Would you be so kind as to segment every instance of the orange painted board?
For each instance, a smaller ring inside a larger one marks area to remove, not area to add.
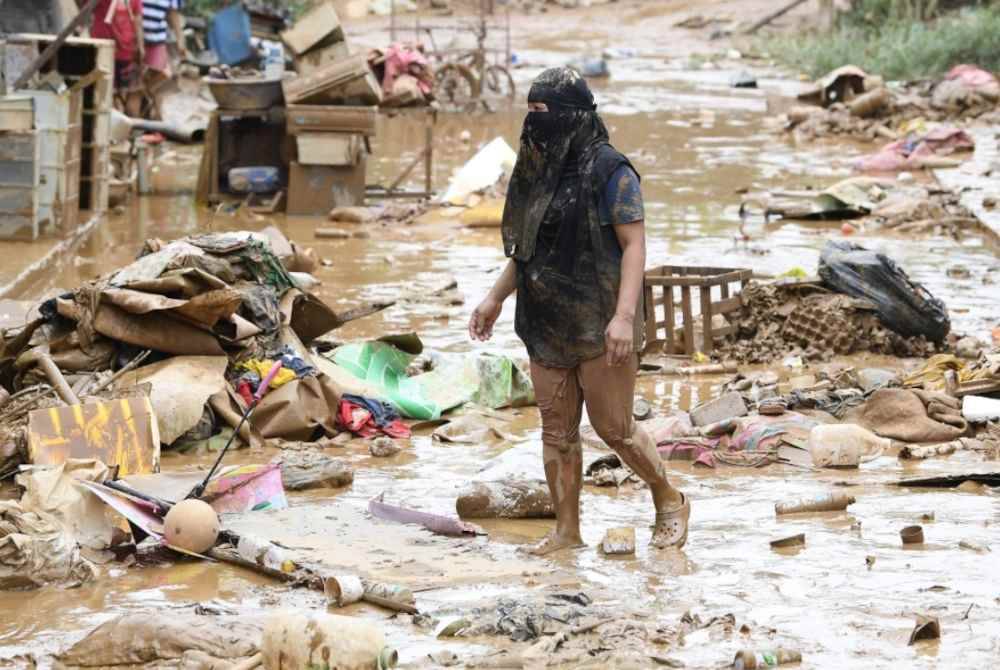
[[[71,458],[91,458],[99,460],[112,467],[119,466],[119,476],[159,472],[160,442],[156,418],[148,398],[133,397],[115,400],[35,410],[29,414],[28,435],[29,458],[31,463],[57,465]]]

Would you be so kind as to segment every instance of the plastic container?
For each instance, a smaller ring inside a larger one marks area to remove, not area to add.
[[[904,545],[923,544],[924,540],[923,530],[921,526],[917,525],[904,527],[900,532],[901,540]]]
[[[251,166],[230,169],[227,176],[230,188],[233,192],[244,194],[251,193],[265,194],[277,191],[280,186],[280,174],[277,167],[267,166]]]
[[[882,438],[855,424],[830,424],[817,426],[811,430],[808,440],[808,448],[814,465],[818,467],[831,468],[857,468],[860,463],[869,461],[881,455],[891,444],[891,440]]]
[[[991,421],[1000,419],[1000,399],[996,399],[980,396],[968,395],[963,398],[962,409],[962,414],[965,419],[971,422],[976,423]]]

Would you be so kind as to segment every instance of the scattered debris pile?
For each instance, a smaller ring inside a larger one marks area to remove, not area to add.
[[[871,223],[903,233],[929,232],[957,234],[960,230],[978,224],[976,217],[961,203],[959,194],[931,185],[916,183],[911,179],[896,180],[865,176],[858,176],[842,180],[821,191],[786,191],[779,194],[765,193],[749,193],[744,196],[741,208],[741,218],[744,222],[760,207],[766,222],[775,216],[787,219],[810,221],[850,220],[864,218],[866,223]]]
[[[914,134],[927,133],[930,124],[950,121],[972,119],[993,123],[1000,118],[996,105],[1000,97],[1000,83],[993,74],[971,65],[958,65],[937,82],[922,82],[895,87],[887,87],[880,77],[874,77],[854,66],[838,68],[816,82],[814,87],[798,97],[809,105],[795,107],[781,117],[785,129],[793,132],[797,140],[803,141],[835,135],[847,135],[871,141],[882,139],[896,140]]]
[[[821,254],[818,279],[786,279],[770,283],[752,282],[741,293],[742,309],[727,317],[736,327],[735,337],[724,347],[721,357],[747,363],[767,362],[786,355],[799,356],[806,360],[827,360],[834,355],[863,351],[901,356],[928,356],[943,342],[951,329],[946,307],[921,285],[914,282],[890,258],[850,243],[830,241]]]
[[[787,356],[800,356],[806,360],[827,360],[838,354],[846,354],[863,351],[901,356],[924,356],[934,352],[935,346],[922,337],[905,337],[890,330],[878,319],[873,303],[834,292],[816,281],[784,280],[767,284],[754,281],[747,285],[742,292],[743,310],[729,317],[737,328],[735,339],[723,347],[720,357],[746,363],[765,363]]]

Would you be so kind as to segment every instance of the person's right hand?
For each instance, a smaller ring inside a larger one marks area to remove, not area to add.
[[[472,340],[486,341],[493,335],[493,326],[501,313],[502,307],[502,303],[498,301],[491,296],[487,296],[472,313],[469,324],[469,333]]]

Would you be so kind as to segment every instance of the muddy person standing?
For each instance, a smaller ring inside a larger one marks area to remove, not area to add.
[[[581,545],[579,500],[582,486],[582,450],[579,430],[584,403],[595,431],[651,489],[655,511],[653,547],[682,546],[686,541],[690,507],[687,498],[670,484],[652,438],[633,421],[632,408],[639,353],[643,344],[643,277],[645,262],[644,212],[638,174],[627,159],[610,145],[608,133],[596,109],[592,93],[583,78],[565,67],[544,71],[531,85],[518,158],[508,191],[502,225],[505,252],[510,260],[487,297],[471,315],[470,336],[481,341],[490,338],[504,301],[516,290],[515,329],[530,354],[532,378],[542,420],[544,473],[557,511],[557,528],[531,550],[538,555]]]

